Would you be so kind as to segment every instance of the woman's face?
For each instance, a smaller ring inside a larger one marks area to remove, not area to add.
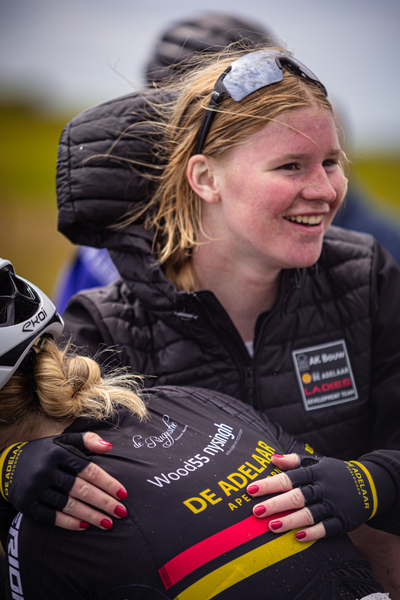
[[[214,250],[226,253],[239,264],[251,264],[257,268],[279,270],[284,268],[305,267],[314,264],[320,256],[323,238],[343,198],[345,187],[345,179],[339,164],[341,152],[333,119],[329,112],[313,104],[308,107],[288,111],[261,130],[253,134],[241,145],[228,152],[222,160],[211,161],[212,169],[217,196],[214,202],[203,202],[202,209],[204,231],[215,240]]]

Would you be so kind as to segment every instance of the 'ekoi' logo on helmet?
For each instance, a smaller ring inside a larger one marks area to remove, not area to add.
[[[46,318],[47,314],[43,308],[36,316],[25,323],[24,324],[22,330],[24,332],[34,332],[36,326],[41,324]]]

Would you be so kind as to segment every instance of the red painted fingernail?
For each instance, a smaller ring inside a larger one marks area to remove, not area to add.
[[[112,528],[113,525],[111,521],[107,519],[103,519],[100,523],[100,524],[103,528],[108,530]]]
[[[265,507],[261,505],[262,506],[257,506],[253,509],[253,513],[257,516],[261,516],[262,515],[266,512],[266,508]]]
[[[103,445],[108,447],[112,447],[113,445],[113,444],[104,440],[100,440],[99,443]]]
[[[90,524],[86,522],[82,521],[80,523],[80,528],[84,529],[88,529],[90,526]]]
[[[125,500],[127,497],[127,492],[123,489],[121,489],[117,491],[116,495],[118,499]]]
[[[256,494],[259,490],[259,486],[255,484],[253,484],[248,486],[247,491],[250,494]]]
[[[272,453],[271,458],[274,457],[280,458],[284,458],[284,455],[278,454],[273,454]]]
[[[127,516],[127,512],[125,508],[126,507],[118,506],[117,506],[114,511],[114,512],[118,517],[123,518]]]
[[[306,536],[306,532],[302,531],[295,533],[295,537],[299,540],[304,539]]]
[[[271,529],[276,530],[281,528],[283,524],[281,521],[277,520],[277,521],[270,522],[270,527]]]

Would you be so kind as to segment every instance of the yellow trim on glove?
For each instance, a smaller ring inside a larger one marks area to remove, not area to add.
[[[361,463],[357,461],[349,461],[353,464],[357,465],[365,474],[368,480],[371,490],[373,502],[373,508],[371,516],[367,519],[369,520],[375,516],[378,506],[378,500],[375,485],[371,475],[370,474],[366,467]]]
[[[19,442],[13,445],[6,447],[0,456],[0,493],[3,498],[8,502],[7,493],[3,482],[7,476],[7,473],[3,473],[3,470],[6,464],[10,473],[14,468],[14,463],[17,458],[16,454],[20,454],[13,451],[21,448],[28,442]],[[12,460],[9,460],[11,452],[13,456]],[[8,460],[8,466],[7,464]]]

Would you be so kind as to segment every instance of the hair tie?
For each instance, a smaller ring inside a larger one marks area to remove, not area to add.
[[[76,397],[75,396],[82,388],[86,383],[85,381],[81,380],[79,381],[75,381],[74,384],[74,390],[72,394],[72,398]]]

